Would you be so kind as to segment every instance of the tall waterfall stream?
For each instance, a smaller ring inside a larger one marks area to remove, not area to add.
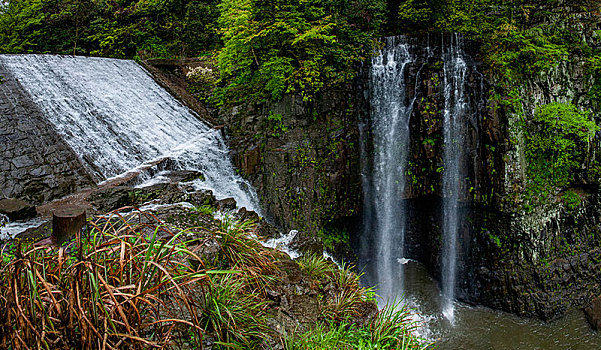
[[[380,297],[386,301],[391,301],[403,287],[402,266],[397,260],[403,257],[403,244],[405,232],[404,207],[402,196],[405,190],[406,181],[403,175],[406,171],[409,141],[409,121],[413,107],[413,100],[404,94],[406,68],[414,59],[409,51],[409,46],[402,38],[390,37],[386,41],[387,49],[374,59],[370,73],[370,85],[373,117],[370,124],[362,128],[368,128],[373,135],[374,153],[371,175],[366,174],[371,171],[364,166],[364,176],[363,181],[365,204],[365,229],[376,233],[373,247],[365,245],[362,249],[362,256],[373,255],[368,277],[373,277],[371,283],[378,285]],[[362,160],[369,158],[367,152],[363,146]]]
[[[444,94],[443,131],[444,135],[443,174],[443,256],[442,289],[444,297],[444,308],[443,312],[446,318],[453,322],[454,316],[453,303],[456,279],[456,262],[457,238],[459,218],[458,206],[462,177],[462,152],[465,147],[463,126],[465,118],[466,108],[465,93],[466,85],[465,81],[467,68],[463,55],[462,38],[454,33],[449,44],[443,43],[444,81]]]
[[[581,311],[575,309],[562,319],[549,323],[519,317],[485,308],[468,306],[454,300],[458,281],[457,270],[458,231],[461,220],[458,205],[465,187],[466,166],[464,161],[467,144],[465,138],[465,125],[473,115],[468,115],[466,73],[468,69],[461,36],[454,34],[443,43],[439,58],[443,61],[442,91],[444,98],[444,108],[442,112],[444,145],[443,156],[441,223],[441,278],[440,285],[430,276],[422,265],[406,257],[406,236],[410,230],[407,214],[407,176],[411,137],[410,125],[417,93],[408,93],[413,83],[419,80],[419,68],[416,76],[410,76],[408,66],[419,66],[411,43],[404,37],[387,37],[379,54],[373,58],[369,73],[369,86],[370,116],[360,124],[362,143],[362,170],[364,201],[364,226],[359,249],[359,256],[364,274],[363,279],[365,284],[376,288],[380,306],[400,300],[415,310],[415,319],[424,325],[417,331],[420,335],[437,343],[440,349],[588,349],[601,348],[601,337],[591,331]],[[427,56],[433,55],[434,50],[426,47]]]

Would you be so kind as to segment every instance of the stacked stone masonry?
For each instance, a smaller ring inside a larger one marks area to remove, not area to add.
[[[52,125],[48,122],[27,93],[13,76],[0,64],[0,74],[2,81],[0,88],[0,198],[21,198],[37,204],[58,198],[94,184],[92,177],[87,172],[74,152],[57,133]]]

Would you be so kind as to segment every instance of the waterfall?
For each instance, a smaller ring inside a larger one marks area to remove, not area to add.
[[[465,53],[463,39],[458,33],[409,41],[405,36],[385,38],[384,47],[372,61],[369,72],[369,87],[366,96],[370,105],[368,117],[361,121],[360,128],[362,143],[362,175],[364,195],[364,224],[359,249],[360,263],[365,273],[364,282],[376,288],[383,302],[402,296],[412,286],[404,286],[403,265],[410,258],[425,262],[431,269],[440,268],[443,315],[453,324],[454,314],[453,305],[459,270],[463,270],[457,261],[461,250],[459,235],[462,222],[460,202],[466,199],[468,182],[476,172],[479,122],[480,112],[486,108],[483,77],[477,72],[475,62]],[[431,195],[436,193],[433,185],[426,191],[408,183],[409,160],[430,166],[420,168],[425,181],[441,177],[441,211],[437,211],[434,204],[431,213],[420,213],[413,207],[407,207],[410,197],[419,202],[432,199]],[[436,140],[434,155],[423,160],[422,148],[425,136]],[[411,128],[429,126],[428,135],[411,134]],[[441,218],[440,230],[427,220]],[[422,112],[425,108],[437,106],[436,112]],[[422,255],[431,253],[440,254],[433,257]],[[411,236],[405,237],[407,231]]]
[[[462,163],[465,146],[465,133],[463,128],[468,106],[466,98],[466,80],[467,66],[463,52],[463,44],[462,39],[458,34],[454,34],[447,45],[443,44],[444,103],[443,122],[444,143],[443,166],[443,187],[442,191],[443,199],[443,230],[442,275],[443,313],[448,320],[453,322],[454,317],[453,313],[454,309],[453,304],[456,283],[457,245],[458,225],[460,221],[458,207],[464,174]]]
[[[200,170],[206,179],[196,181],[197,188],[211,189],[218,198],[234,197],[239,205],[254,210],[259,210],[257,197],[250,185],[237,175],[228,156],[228,149],[220,133],[201,122],[194,113],[180,103],[154,81],[150,75],[134,61],[100,58],[42,55],[1,55],[0,63],[16,78],[60,134],[79,156],[86,167],[100,179],[114,177],[150,160],[166,157],[172,159],[177,169]]]
[[[369,86],[371,110],[369,120],[361,128],[362,135],[364,206],[364,235],[360,255],[366,262],[367,273],[371,279],[370,283],[376,286],[381,300],[387,301],[402,295],[403,291],[402,265],[405,230],[406,223],[404,201],[410,134],[409,123],[413,108],[414,99],[406,95],[407,68],[414,60],[409,43],[405,37],[388,37],[379,55],[373,58],[369,78]],[[369,156],[368,143],[373,147]],[[371,163],[366,160],[373,156]]]

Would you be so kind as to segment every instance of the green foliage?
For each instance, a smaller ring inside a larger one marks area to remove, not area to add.
[[[283,121],[283,116],[280,114],[275,114],[271,112],[270,113],[267,118],[267,120],[270,124],[270,129],[271,127],[272,132],[271,136],[278,138],[288,131],[288,127],[286,127]]]
[[[322,279],[326,276],[332,276],[338,272],[337,266],[326,260],[321,255],[311,254],[303,254],[297,261],[302,271],[314,279]]]
[[[498,248],[501,248],[501,242],[499,237],[498,236],[491,233],[489,233],[489,237],[495,244]]]
[[[10,0],[5,2],[0,15],[0,53],[49,53],[95,55],[124,58],[143,57],[179,57],[197,54],[203,50],[214,49],[219,42],[214,24],[217,17],[216,0],[196,0],[192,1],[170,0],[125,0],[121,1],[101,0]]]
[[[580,111],[573,104],[557,103],[551,103],[539,107],[536,112],[532,121],[528,124],[526,139],[526,156],[528,163],[527,169],[528,181],[528,195],[535,200],[545,200],[554,188],[567,186],[574,181],[576,175],[587,168],[594,166],[587,157],[592,140],[599,128],[593,121],[589,120],[587,112]]]
[[[582,199],[580,195],[574,191],[573,190],[569,190],[565,192],[564,192],[562,196],[561,197],[565,207],[570,211],[572,211],[579,207],[582,201]]]
[[[432,346],[412,333],[416,327],[410,317],[410,310],[397,304],[388,306],[379,312],[369,323],[366,327],[359,327],[355,324],[344,322],[337,323],[331,322],[318,323],[313,329],[301,335],[294,334],[288,337],[286,344],[286,350],[328,350],[332,349],[359,350],[391,349],[398,350],[407,350],[428,349]]]
[[[192,208],[196,211],[205,215],[209,215],[212,217],[217,209],[210,205],[203,205],[198,207]]]
[[[264,304],[256,295],[245,290],[246,284],[244,278],[237,278],[231,275],[212,277],[210,287],[204,292],[204,308],[199,318],[202,328],[215,334],[217,339],[217,349],[253,349],[257,348],[268,332]]]
[[[220,103],[250,97],[255,101],[278,100],[286,93],[298,93],[306,100],[311,100],[324,86],[346,82],[354,76],[353,65],[364,59],[369,52],[371,40],[367,31],[377,26],[383,2],[359,0],[348,2],[328,0],[274,0],[270,1],[254,0],[225,0],[220,4],[221,14],[219,24],[225,45],[218,55],[219,66],[225,86],[220,93]]]
[[[348,231],[344,228],[321,228],[318,233],[318,235],[322,241],[325,248],[331,251],[336,251],[336,246],[341,244],[345,245],[349,245],[349,235]]]
[[[429,5],[427,1],[419,0],[405,0],[400,3],[398,10],[398,18],[400,27],[405,31],[412,32],[427,28],[432,22],[433,10]]]
[[[436,140],[432,137],[425,137],[422,142],[422,145],[427,145],[434,146],[436,144]]]

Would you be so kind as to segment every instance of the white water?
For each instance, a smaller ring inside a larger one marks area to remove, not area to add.
[[[301,256],[301,254],[295,250],[289,247],[290,244],[294,239],[299,232],[296,230],[291,230],[288,234],[284,234],[277,238],[273,238],[261,243],[264,247],[266,247],[279,250],[284,252],[289,255],[291,259],[295,259]]]
[[[402,258],[406,223],[403,199],[406,185],[406,174],[410,135],[409,126],[410,117],[413,109],[413,100],[406,96],[406,78],[408,65],[414,61],[409,44],[404,37],[388,37],[386,41],[386,45],[372,61],[369,85],[370,91],[371,111],[368,129],[373,139],[373,164],[369,167],[364,167],[363,183],[365,202],[365,235],[373,237],[373,241],[363,244],[362,255],[370,255],[370,270],[380,297],[384,302],[393,300],[403,294],[403,265],[396,262]],[[368,152],[364,148],[363,153],[365,160]],[[369,137],[363,129],[363,138]]]
[[[419,76],[409,76],[408,67],[423,63],[410,52],[418,48],[412,48],[405,37],[391,37],[386,39],[386,45],[372,61],[370,73],[369,97],[371,108],[368,122],[361,126],[364,163],[363,167],[364,209],[364,238],[361,243],[361,258],[364,262],[368,283],[375,286],[384,304],[404,295],[409,301],[411,296],[405,296],[405,285],[404,267],[409,261],[405,255],[405,234],[408,229],[404,199],[406,195],[408,158],[410,150],[410,119],[416,97],[407,97],[407,86],[415,81],[419,85]],[[444,141],[442,187],[442,235],[441,262],[442,312],[447,320],[453,323],[457,263],[458,235],[460,220],[458,206],[466,172],[463,160],[466,146],[465,133],[469,109],[466,77],[468,70],[461,35],[455,34],[450,37],[452,41],[443,43],[440,54],[428,47],[423,50],[428,58],[439,55],[443,62],[443,70],[441,91],[444,95],[443,126]],[[373,149],[369,149],[370,143],[365,140],[371,141]]]
[[[235,173],[228,155],[228,150],[220,133],[208,127],[197,118],[194,113],[180,103],[154,81],[146,71],[134,61],[100,58],[42,55],[1,55],[0,61],[20,82],[48,119],[79,156],[82,161],[98,178],[105,179],[116,176],[150,160],[166,156],[171,158],[178,169],[199,170],[204,174],[205,180],[196,182],[197,187],[212,190],[217,198],[234,197],[239,205],[255,211],[259,210],[257,197],[250,185]]]
[[[42,224],[46,223],[46,220],[38,218],[26,221],[17,221],[11,222],[6,218],[3,224],[0,223],[0,240],[5,240],[13,238],[19,234],[24,232],[29,229],[36,228],[40,227]],[[0,214],[0,221],[2,220]]]
[[[443,43],[444,79],[444,96],[445,100],[443,118],[444,142],[443,164],[444,168],[443,177],[443,218],[442,291],[444,299],[443,314],[452,323],[454,319],[454,308],[453,304],[456,284],[457,240],[459,218],[458,207],[459,197],[462,186],[462,155],[465,145],[463,126],[467,109],[466,94],[466,81],[467,65],[463,56],[462,39],[458,34],[453,34],[450,43]]]

